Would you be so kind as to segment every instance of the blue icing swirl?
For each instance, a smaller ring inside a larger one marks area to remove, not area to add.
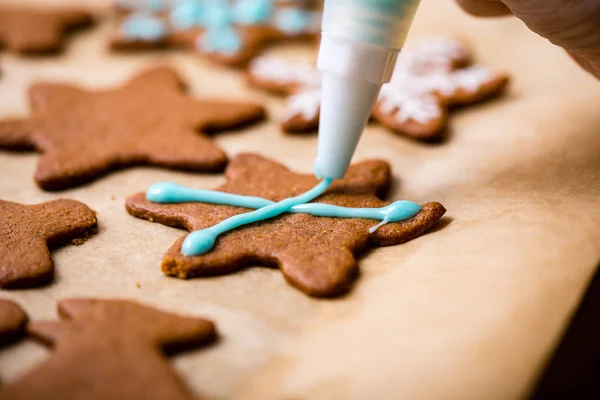
[[[286,8],[276,11],[273,23],[276,27],[282,31],[289,34],[297,34],[307,29],[310,25],[313,13],[296,8]]]
[[[147,190],[146,196],[149,201],[160,203],[171,203],[198,202],[256,209],[256,211],[244,214],[240,214],[223,221],[213,227],[191,233],[185,240],[182,249],[182,253],[187,256],[201,255],[211,250],[215,243],[216,239],[219,235],[237,227],[277,216],[285,212],[296,213],[302,213],[326,217],[377,219],[382,221],[368,230],[371,234],[380,227],[390,222],[397,222],[412,218],[421,211],[421,205],[408,201],[397,201],[387,206],[380,208],[351,208],[319,203],[312,203],[306,204],[322,194],[331,185],[331,179],[322,181],[314,188],[302,195],[284,200],[278,203],[258,197],[246,196],[207,190],[191,189],[168,182],[157,183]]]
[[[220,27],[211,27],[202,35],[198,39],[197,46],[204,51],[208,53],[214,53],[233,54],[239,52],[242,47],[242,39],[239,33],[231,25],[227,25]]]
[[[205,8],[200,0],[182,0],[174,6],[170,14],[170,18],[173,25],[178,29],[183,30],[195,27],[196,26],[203,26],[206,22]]]
[[[144,13],[136,13],[127,17],[121,26],[121,30],[125,37],[131,40],[142,40],[153,41],[162,39],[166,36],[167,30],[165,23],[160,19]]]
[[[271,0],[238,0],[234,3],[233,10],[233,16],[236,23],[243,25],[254,25],[266,22],[270,19],[273,9]]]

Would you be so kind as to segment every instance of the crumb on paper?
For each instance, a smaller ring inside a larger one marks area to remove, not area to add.
[[[139,281],[136,281],[135,285],[137,289],[141,288],[141,285]]]
[[[80,238],[75,238],[77,239],[73,239],[71,243],[76,246],[80,246],[80,245],[84,244],[85,240],[86,239]]]

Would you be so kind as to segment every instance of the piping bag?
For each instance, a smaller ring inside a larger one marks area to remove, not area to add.
[[[371,113],[377,101],[382,84],[390,82],[398,55],[403,46],[420,0],[325,0],[322,29],[322,36],[317,65],[322,74],[322,92],[317,159],[315,165],[316,177],[338,179],[344,176]]]

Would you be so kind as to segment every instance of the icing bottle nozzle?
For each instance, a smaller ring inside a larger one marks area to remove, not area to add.
[[[321,43],[317,66],[322,72],[322,94],[318,149],[316,168],[318,176],[334,179],[342,178],[347,170],[359,140],[377,100],[382,85],[390,81],[399,52],[404,44],[409,28],[420,0],[325,0]]]

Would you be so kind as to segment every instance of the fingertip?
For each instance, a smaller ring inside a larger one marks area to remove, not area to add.
[[[503,3],[499,0],[456,0],[456,3],[465,11],[470,14],[474,16],[481,17],[496,17],[501,16],[510,15],[511,13],[510,9]]]

